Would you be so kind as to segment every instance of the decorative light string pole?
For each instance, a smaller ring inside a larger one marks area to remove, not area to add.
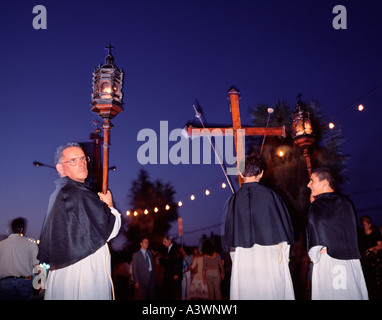
[[[109,155],[110,135],[110,131],[113,126],[110,120],[123,110],[122,106],[123,71],[118,69],[114,62],[114,58],[111,53],[111,51],[114,47],[110,45],[105,48],[108,49],[108,54],[104,65],[97,67],[93,73],[93,79],[92,106],[91,111],[97,113],[103,120],[102,128],[104,132],[103,147],[103,164],[102,187],[102,192],[106,194],[108,187]]]
[[[298,97],[299,99],[296,108],[292,116],[292,135],[294,142],[298,147],[302,149],[304,158],[305,158],[307,168],[309,177],[310,178],[312,170],[309,148],[314,143],[315,139],[311,123],[310,116],[309,112],[304,110],[302,104],[301,97],[300,93]]]

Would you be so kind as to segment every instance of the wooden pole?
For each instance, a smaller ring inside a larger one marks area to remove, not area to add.
[[[106,194],[108,189],[108,182],[109,162],[109,155],[110,135],[110,131],[112,126],[109,118],[104,118],[104,122],[102,126],[102,127],[104,131],[103,154],[103,168],[102,189],[102,193]]]
[[[240,164],[244,157],[245,153],[243,143],[243,136],[239,129],[242,129],[241,124],[240,112],[239,105],[239,97],[240,99],[239,92],[233,88],[228,91],[231,107],[232,119],[234,139],[235,146],[236,152],[236,159],[237,163],[238,175],[239,187],[243,183],[243,179],[240,174]]]

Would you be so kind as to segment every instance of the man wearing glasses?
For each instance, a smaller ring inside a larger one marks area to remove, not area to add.
[[[87,299],[111,299],[112,280],[110,275],[110,256],[107,242],[117,235],[121,225],[120,213],[113,206],[113,200],[109,189],[106,194],[98,193],[98,196],[87,188],[84,184],[88,174],[87,165],[90,159],[85,154],[80,145],[76,143],[69,143],[58,148],[55,157],[56,168],[61,178],[56,181],[56,189],[50,197],[47,214],[41,233],[38,259],[43,263],[50,264],[50,269],[46,285],[45,299],[49,300],[56,299]]]

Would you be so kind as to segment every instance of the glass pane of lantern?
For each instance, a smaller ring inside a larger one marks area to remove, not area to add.
[[[104,82],[103,84],[102,82],[102,92],[105,93],[111,93],[111,88],[109,83],[108,82]]]
[[[304,119],[304,129],[306,134],[312,134],[313,131],[311,125],[310,119]]]
[[[295,136],[298,136],[304,134],[304,130],[303,123],[302,119],[298,119],[297,121],[296,119],[295,126]]]

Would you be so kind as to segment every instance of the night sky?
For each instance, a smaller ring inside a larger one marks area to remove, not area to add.
[[[186,244],[196,244],[202,233],[219,233],[223,204],[230,194],[229,188],[223,189],[219,186],[225,179],[219,165],[168,164],[142,165],[137,162],[137,150],[144,143],[136,140],[138,132],[146,127],[159,132],[160,121],[168,121],[169,131],[183,127],[187,121],[194,119],[193,103],[198,100],[209,122],[230,124],[232,120],[226,93],[233,84],[241,91],[240,109],[243,124],[251,124],[247,109],[261,103],[273,104],[281,98],[289,105],[295,105],[297,94],[301,92],[303,101],[317,100],[326,119],[342,126],[346,140],[343,151],[351,156],[348,165],[349,183],[344,190],[354,201],[359,215],[372,215],[375,224],[382,225],[381,181],[382,61],[382,4],[377,0],[335,1],[275,1],[239,0],[231,1],[173,0],[33,1],[2,1],[0,5],[1,65],[0,81],[1,99],[0,234],[7,234],[8,222],[22,215],[29,220],[27,235],[38,238],[45,215],[49,197],[55,186],[56,171],[46,167],[33,167],[33,160],[52,165],[56,147],[69,141],[87,142],[94,127],[92,122],[99,118],[91,111],[92,73],[94,68],[103,63],[107,52],[104,48],[109,43],[115,46],[113,53],[116,65],[124,70],[124,111],[112,120],[114,127],[111,132],[110,164],[118,168],[110,174],[109,184],[116,205],[124,214],[128,208],[128,191],[140,168],[147,170],[151,178],[171,183],[176,191],[175,199],[184,201],[178,213],[183,219]],[[40,4],[47,8],[47,30],[35,30],[32,25],[33,7]],[[336,15],[332,13],[333,7],[340,4],[347,8],[347,29],[335,30],[331,24]],[[202,194],[207,186],[212,193],[207,197]],[[365,108],[361,113],[356,108],[361,102]],[[187,200],[193,192],[197,197],[195,201]],[[177,234],[175,222],[171,234]]]

